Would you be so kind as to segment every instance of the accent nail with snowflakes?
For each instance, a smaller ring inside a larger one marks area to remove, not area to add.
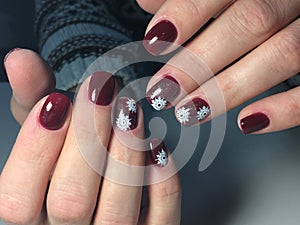
[[[167,148],[163,141],[162,141],[158,139],[154,139],[150,141],[150,153],[152,163],[157,166],[162,167],[166,166],[168,163],[168,153]]]
[[[206,101],[202,99],[198,98],[194,98],[193,100],[178,108],[175,113],[177,119],[182,125],[187,126],[191,126],[198,123],[198,122],[203,120],[209,116],[211,111],[210,107]]]
[[[159,111],[165,108],[168,104],[168,103],[172,101],[179,95],[180,91],[180,87],[178,83],[173,77],[169,76],[165,76],[164,78],[157,83],[146,93],[147,99],[150,104],[155,110]]]
[[[118,128],[123,131],[133,130],[137,127],[138,121],[137,114],[138,116],[136,102],[133,98],[122,97],[117,100],[115,114],[115,123]]]

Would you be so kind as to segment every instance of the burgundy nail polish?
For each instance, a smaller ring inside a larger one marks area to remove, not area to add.
[[[163,167],[167,165],[168,163],[168,152],[166,146],[163,141],[162,141],[158,139],[152,139],[150,143],[150,153],[151,160],[153,164],[159,166],[159,167]]]
[[[269,125],[270,121],[268,117],[265,114],[261,113],[255,113],[244,118],[240,121],[240,125],[244,134],[247,134],[255,132],[267,127]]]
[[[104,71],[97,71],[92,75],[89,83],[89,87],[88,92],[89,100],[95,104],[105,106],[110,104],[113,98],[114,93],[115,83],[113,76],[109,73]]]
[[[166,76],[152,87],[147,93],[146,96],[149,103],[155,110],[159,111],[165,108],[169,102],[173,101],[179,94],[180,92],[180,87],[178,83],[174,78],[170,76]]]
[[[177,119],[182,125],[187,126],[191,126],[198,123],[198,122],[203,120],[209,116],[211,111],[210,107],[206,101],[200,98],[194,98],[193,100],[189,102],[177,109],[175,114]]]
[[[69,98],[62,94],[58,93],[53,93],[48,96],[41,110],[39,117],[40,122],[43,127],[49,130],[56,130],[60,129],[63,125],[68,114],[68,111],[70,106],[70,102]]]
[[[115,120],[116,126],[120,129],[124,131],[132,130],[136,128],[138,123],[138,119],[137,115],[138,115],[137,109],[136,102],[133,98],[122,97],[117,100],[115,114]]]
[[[143,44],[146,50],[150,52],[150,53],[154,55],[158,55],[166,49],[174,42],[177,37],[178,32],[176,28],[171,22],[167,20],[163,20],[155,25],[146,35],[144,38]]]

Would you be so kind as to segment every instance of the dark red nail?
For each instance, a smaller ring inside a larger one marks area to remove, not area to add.
[[[158,139],[152,139],[150,143],[150,153],[152,163],[155,165],[162,167],[166,166],[168,163],[168,153],[167,148],[164,142]]]
[[[144,38],[143,44],[146,50],[150,52],[150,53],[154,55],[158,55],[166,49],[174,42],[177,37],[177,30],[176,28],[171,22],[167,20],[163,20],[157,24],[148,32]]]
[[[270,121],[268,117],[265,114],[261,113],[255,113],[244,118],[240,121],[240,125],[244,134],[247,134],[255,132],[267,127],[269,125]]]
[[[89,100],[97,105],[101,105],[105,106],[110,104],[113,98],[114,93],[115,83],[113,76],[109,73],[104,71],[96,71],[92,76],[89,83],[89,88],[88,92]]]
[[[177,119],[182,125],[187,126],[191,126],[198,123],[198,122],[203,120],[209,116],[211,111],[210,107],[206,101],[197,97],[190,102],[187,103],[176,110],[176,117]]]
[[[116,104],[115,119],[116,126],[123,131],[132,130],[136,128],[138,123],[138,114],[137,109],[136,102],[134,99],[125,97],[120,97],[122,98],[119,98]]]
[[[58,93],[53,93],[48,96],[41,110],[39,118],[41,125],[45,128],[49,130],[56,130],[60,129],[63,125],[68,114],[68,111],[70,106],[70,102],[69,98],[62,94]]]
[[[165,108],[169,102],[173,101],[179,94],[180,92],[180,87],[178,83],[174,78],[170,76],[166,76],[152,87],[147,93],[146,95],[148,101],[155,110],[161,110]]]

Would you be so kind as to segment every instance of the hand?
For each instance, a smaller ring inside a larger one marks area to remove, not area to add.
[[[112,99],[116,92],[114,88],[115,82],[109,73],[97,72],[83,83],[78,93],[73,110],[69,99],[61,94],[53,93],[42,99],[36,104],[28,115],[21,129],[10,156],[0,176],[0,218],[11,224],[32,224],[36,225],[49,224],[53,225],[66,224],[139,224],[180,224],[180,186],[178,177],[171,156],[160,161],[156,157],[156,153],[161,153],[165,146],[156,140],[152,141],[151,155],[155,156],[152,161],[158,165],[151,165],[144,171],[145,159],[152,159],[142,151],[136,151],[143,149],[143,145],[134,146],[138,149],[132,149],[129,144],[134,137],[142,140],[144,131],[142,109],[132,104],[130,111],[127,107],[128,98],[121,98],[117,101],[113,132],[111,123]],[[144,211],[140,212],[141,207],[142,187],[144,179],[149,181],[148,192],[149,203]],[[91,167],[93,163],[100,165],[103,176],[98,171]],[[123,123],[122,116],[129,116],[130,123]],[[130,168],[141,167],[136,173],[132,173]],[[105,149],[98,148],[97,141],[99,139]],[[128,165],[129,170],[120,170],[124,165]],[[104,153],[106,148],[109,152],[109,157]],[[165,175],[172,173],[167,179],[163,179]],[[130,180],[139,181],[135,183],[131,185]],[[128,182],[123,184],[120,179]]]
[[[165,100],[156,109],[168,108],[167,102],[176,105],[175,113],[178,120],[184,125],[188,126],[200,123],[218,115],[239,105],[298,73],[300,69],[300,2],[296,0],[276,0],[272,1],[246,0],[196,1],[162,0],[158,1],[138,0],[139,4],[146,10],[155,14],[147,29],[144,44],[147,50],[155,55],[168,53],[178,46],[186,43],[185,47],[195,55],[190,62],[185,50],[181,51],[170,60],[169,64],[164,66],[150,81],[147,89],[149,102],[153,105],[154,100],[160,97]],[[296,88],[289,91],[266,98],[251,104],[241,111],[238,119],[240,127],[244,133],[265,133],[289,128],[300,124],[300,89]],[[214,15],[218,14],[223,11],[213,22],[202,28]],[[223,95],[219,98],[215,96],[214,92],[217,87]],[[192,72],[187,74],[181,68],[193,67]],[[162,86],[162,93],[154,92]],[[166,87],[172,87],[171,93]],[[159,41],[168,41],[168,44]],[[214,88],[210,88],[214,82]],[[200,28],[203,29],[197,33]]]

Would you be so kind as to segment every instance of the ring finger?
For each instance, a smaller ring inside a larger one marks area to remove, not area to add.
[[[103,148],[107,148],[110,137],[111,123],[107,118],[110,118],[111,112],[111,102],[115,93],[115,82],[111,75],[105,72],[95,72],[92,76],[83,83],[78,93],[74,107],[72,121],[66,139],[65,144],[59,158],[51,180],[47,198],[47,210],[49,223],[57,225],[62,224],[90,224],[96,204],[101,178],[99,171],[89,165],[90,160],[97,163],[99,167],[103,167],[105,160],[105,149],[99,148],[98,140],[100,140]]]

